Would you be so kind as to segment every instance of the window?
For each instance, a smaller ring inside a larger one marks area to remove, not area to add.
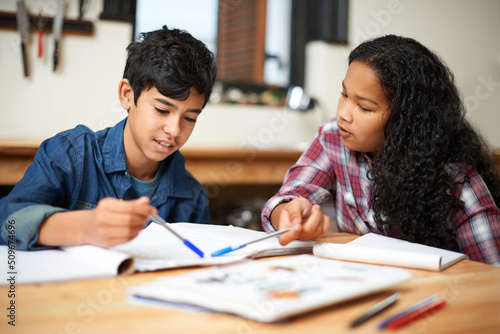
[[[289,40],[291,4],[289,0],[176,0],[137,0],[135,27],[135,38],[139,33],[158,29],[165,25],[171,28],[177,28],[185,30],[206,44],[209,49],[217,55],[218,71],[218,78],[222,80],[272,84],[284,86],[288,86],[289,68]]]
[[[137,0],[135,31],[136,36],[140,33],[160,29],[164,24],[171,28],[176,28],[188,31],[195,37],[205,43],[210,50],[216,54],[217,50],[217,30],[218,0]]]
[[[135,34],[158,29],[164,25],[189,31],[192,35],[205,43],[217,56],[219,71],[219,79],[231,81],[242,81],[272,84],[285,87],[289,84],[303,86],[305,67],[305,45],[312,40],[321,40],[330,43],[347,43],[347,20],[348,0],[167,0],[136,0]]]

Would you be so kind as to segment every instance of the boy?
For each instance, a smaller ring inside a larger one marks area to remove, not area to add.
[[[113,127],[95,132],[82,125],[54,136],[42,143],[32,164],[8,196],[0,200],[1,244],[5,244],[14,234],[17,249],[36,249],[54,246],[90,244],[105,247],[109,247],[132,240],[147,223],[149,216],[157,213],[169,222],[210,223],[208,200],[202,186],[184,167],[184,157],[178,152],[193,131],[197,118],[209,99],[216,74],[216,66],[213,54],[199,41],[186,32],[165,27],[161,29],[141,35],[141,39],[127,46],[128,56],[123,77],[119,84],[119,99],[122,107],[128,111],[128,117]]]

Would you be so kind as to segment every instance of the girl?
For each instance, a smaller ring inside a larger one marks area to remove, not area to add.
[[[286,244],[295,239],[312,239],[329,231],[330,218],[321,211],[319,204],[333,197],[335,202],[335,221],[340,231],[361,234],[373,232],[432,246],[463,252],[472,260],[500,265],[500,178],[494,167],[493,158],[486,144],[465,118],[465,111],[451,72],[435,54],[413,39],[389,35],[363,43],[353,50],[349,57],[349,67],[343,82],[337,110],[337,117],[324,124],[308,149],[289,171],[279,192],[266,203],[262,213],[263,228],[267,231],[293,226],[292,230],[280,237],[280,243]]]

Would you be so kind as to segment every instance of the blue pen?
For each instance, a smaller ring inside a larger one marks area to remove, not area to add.
[[[279,236],[285,233],[291,229],[289,228],[274,232],[267,235],[256,239],[238,246],[232,247],[234,246],[227,247],[223,249],[216,251],[211,254],[212,257],[220,256],[227,253],[240,249],[250,244],[254,243],[270,238]]]
[[[168,230],[174,235],[178,238],[189,248],[198,255],[203,258],[204,257],[204,253],[202,251],[189,241],[181,236],[174,230],[170,227],[169,223],[168,223],[159,216],[158,215],[154,215],[149,217],[151,221],[152,221],[164,227]]]

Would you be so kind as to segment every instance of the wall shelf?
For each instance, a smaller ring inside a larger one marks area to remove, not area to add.
[[[94,31],[94,26],[93,22],[89,21],[69,19],[65,18],[63,22],[63,33],[67,34],[86,35],[93,35]],[[0,29],[17,30],[16,16],[15,12],[10,12],[0,11]],[[45,32],[51,32],[53,24],[53,17],[46,16],[41,16],[44,21],[43,30]],[[30,30],[33,31],[37,31],[38,27],[38,22],[39,16],[35,15],[29,14]]]

